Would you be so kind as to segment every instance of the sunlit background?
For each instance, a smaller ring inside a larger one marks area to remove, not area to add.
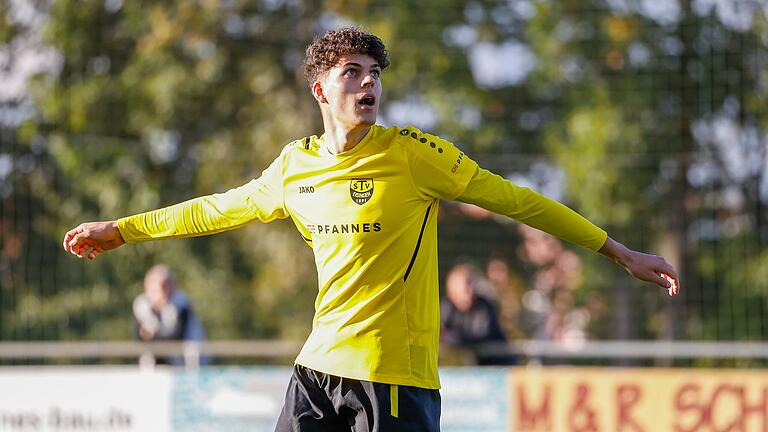
[[[591,341],[763,342],[768,336],[768,6],[758,0],[546,0],[422,1],[178,0],[162,2],[130,0],[0,0],[0,341],[130,341],[133,336],[131,301],[140,292],[144,272],[155,262],[170,265],[206,329],[208,340],[277,340],[300,344],[309,331],[317,287],[313,256],[289,220],[204,238],[166,241],[123,247],[92,262],[81,262],[61,249],[62,234],[82,221],[113,219],[238,186],[257,176],[290,140],[323,132],[320,116],[300,69],[304,49],[314,35],[343,24],[360,25],[383,38],[393,63],[385,74],[381,125],[413,125],[453,141],[484,167],[570,205],[630,247],[664,255],[681,272],[682,294],[671,300],[664,291],[636,281],[602,257],[468,205],[442,203],[439,232],[441,278],[457,262],[472,262],[486,274],[479,290],[497,306],[503,330],[511,341],[544,341],[573,350]],[[543,357],[518,353],[520,364],[552,364],[702,367],[765,367],[764,357],[691,355],[675,357]],[[30,357],[0,358],[3,365],[134,363],[134,359]],[[290,364],[291,356],[268,359],[234,359],[221,355],[218,364]],[[465,355],[446,355],[445,365],[467,365]]]

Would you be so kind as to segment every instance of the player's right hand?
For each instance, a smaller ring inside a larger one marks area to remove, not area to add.
[[[63,246],[65,250],[81,258],[95,259],[101,252],[117,248],[125,242],[117,226],[117,221],[103,221],[101,222],[91,222],[83,223],[79,225],[65,234],[63,242]]]

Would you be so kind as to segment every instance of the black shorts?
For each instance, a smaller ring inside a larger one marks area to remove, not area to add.
[[[355,432],[410,432],[438,432],[440,417],[440,395],[438,390],[378,383],[345,378],[318,372],[300,365],[295,365],[288,387],[284,405],[276,426],[276,432],[313,432],[318,431],[338,432],[342,431]]]

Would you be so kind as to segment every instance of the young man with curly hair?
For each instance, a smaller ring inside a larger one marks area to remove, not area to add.
[[[389,66],[389,56],[380,38],[350,27],[333,30],[314,40],[306,51],[305,72],[322,115],[325,133],[289,143],[260,177],[227,192],[199,198],[173,206],[112,221],[84,223],[65,234],[64,248],[80,257],[94,258],[102,252],[129,243],[166,238],[204,235],[237,228],[256,220],[264,222],[290,217],[316,257],[319,285],[312,331],[298,356],[277,427],[277,431],[439,431],[440,405],[438,367],[439,308],[437,258],[437,214],[440,200],[460,200],[505,215],[584,247],[603,253],[638,278],[667,288],[672,296],[679,291],[675,270],[660,257],[632,251],[608,237],[604,231],[566,207],[483,169],[451,143],[411,126],[386,128],[375,124],[382,93],[381,72]]]

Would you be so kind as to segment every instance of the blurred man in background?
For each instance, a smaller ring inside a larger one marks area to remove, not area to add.
[[[510,365],[515,363],[514,357],[503,352],[507,341],[500,326],[495,309],[491,301],[478,292],[478,286],[483,276],[478,268],[470,264],[458,264],[451,269],[446,278],[446,297],[441,303],[441,341],[450,346],[469,348],[474,353],[476,364],[481,365]]]
[[[500,325],[504,333],[508,340],[522,339],[526,337],[520,326],[521,298],[526,287],[522,279],[511,269],[507,260],[499,257],[492,257],[487,262],[485,275],[495,295],[496,301],[498,305],[498,312]]]
[[[149,269],[145,276],[143,293],[137,296],[133,303],[133,313],[135,321],[135,335],[137,339],[144,341],[173,341],[178,340],[199,341],[205,338],[203,326],[193,313],[191,304],[187,296],[176,288],[176,281],[173,272],[166,265],[155,265]],[[184,361],[182,357],[156,359],[158,363],[181,365]]]

